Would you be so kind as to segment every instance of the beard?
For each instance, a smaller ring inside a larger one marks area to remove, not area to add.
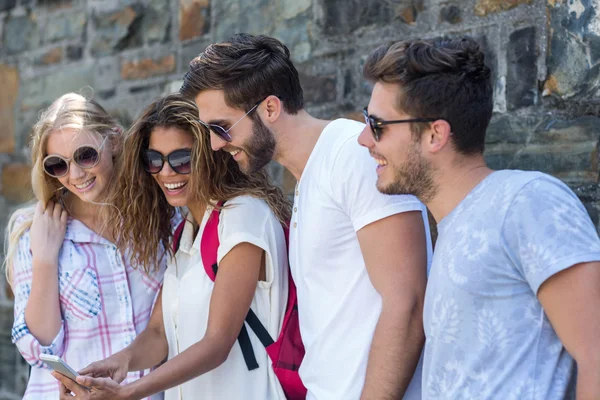
[[[276,144],[275,138],[273,132],[266,127],[258,117],[253,122],[253,135],[244,146],[244,150],[248,157],[248,161],[245,165],[239,164],[239,167],[242,172],[247,175],[252,174],[260,170],[272,160],[275,152]]]
[[[429,202],[435,195],[437,191],[434,181],[434,170],[430,163],[420,155],[416,142],[409,150],[407,158],[405,162],[402,166],[396,166],[388,163],[388,168],[392,166],[393,179],[391,183],[384,185],[379,179],[377,183],[377,187],[380,192],[388,195],[401,194],[414,195],[424,203]]]

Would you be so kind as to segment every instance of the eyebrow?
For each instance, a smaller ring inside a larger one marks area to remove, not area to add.
[[[207,124],[212,125],[220,125],[218,126],[225,125],[230,125],[231,123],[230,121],[223,119],[218,119],[214,120],[211,120],[206,122]]]

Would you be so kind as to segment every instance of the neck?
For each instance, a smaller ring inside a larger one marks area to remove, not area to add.
[[[103,223],[102,215],[103,200],[98,200],[94,202],[98,204],[84,201],[72,193],[68,193],[64,198],[64,204],[70,216],[75,219],[81,222],[97,234],[114,243],[114,239],[109,231]]]
[[[278,140],[276,153],[273,159],[291,172],[297,180],[299,180],[322,131],[330,121],[326,120],[321,120],[313,117],[305,111],[301,110],[295,115],[285,114],[277,128],[277,134]]]
[[[200,203],[191,203],[193,204],[188,204],[187,207],[191,214],[195,224],[199,225],[201,223],[207,208],[206,204]]]
[[[449,167],[439,168],[436,174],[435,183],[437,190],[434,196],[426,204],[436,221],[438,223],[452,211],[477,185],[493,172],[486,164],[482,155],[477,155],[461,161],[460,163],[455,163]]]

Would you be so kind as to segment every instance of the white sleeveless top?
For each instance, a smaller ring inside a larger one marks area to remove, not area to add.
[[[264,201],[248,196],[241,196],[228,201],[220,214],[218,229],[220,243],[217,256],[217,263],[237,244],[247,242],[265,250],[266,268],[266,281],[259,281],[251,305],[252,309],[275,340],[280,332],[287,300],[288,284],[288,263],[285,239],[281,224]],[[214,284],[206,273],[201,259],[200,246],[202,234],[212,209],[208,209],[204,216],[198,233],[194,239],[192,224],[186,224],[181,236],[179,247],[174,260],[170,260],[164,279],[162,300],[164,324],[169,347],[169,360],[202,339],[206,331],[209,312],[209,305]],[[216,400],[255,399],[286,399],[271,366],[271,362],[264,347],[251,329],[247,326],[248,332],[259,368],[249,372],[245,362],[238,341],[234,344],[226,361],[217,368],[165,392],[165,400],[212,399]],[[191,214],[186,217],[191,220]]]

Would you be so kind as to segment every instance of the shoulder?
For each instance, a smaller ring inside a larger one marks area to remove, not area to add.
[[[333,121],[327,126],[323,132],[324,138],[329,144],[330,155],[338,158],[341,157],[351,157],[357,155],[368,156],[368,151],[358,144],[358,137],[364,128],[364,124],[353,120],[343,119],[338,119]]]
[[[570,199],[579,201],[577,197],[574,193],[565,183],[554,177],[544,173],[533,171],[513,171],[512,180],[511,184],[514,188],[515,198],[512,205],[517,206],[525,200],[529,200],[536,203],[541,204],[562,199],[566,201]]]
[[[242,225],[251,224],[262,224],[265,220],[274,215],[268,205],[264,200],[248,195],[233,197],[225,203],[221,212],[221,220],[228,224]]]

